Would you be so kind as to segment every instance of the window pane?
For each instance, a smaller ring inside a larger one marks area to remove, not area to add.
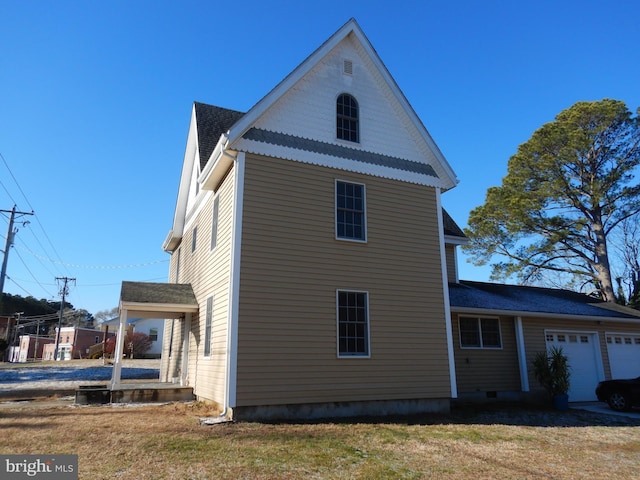
[[[460,334],[460,341],[462,347],[481,347],[479,330],[478,319],[474,318],[459,318]]]
[[[360,292],[344,292],[342,291],[338,293],[338,340],[339,354],[347,356],[352,355],[368,355],[368,327],[366,293]]]
[[[219,213],[219,195],[214,199],[213,212],[212,226],[211,245],[211,250],[215,249],[217,242],[218,221]]]
[[[204,356],[210,356],[211,352],[211,344],[212,326],[213,304],[213,297],[207,298],[206,315],[205,325],[204,340]]]
[[[336,233],[338,238],[365,240],[366,236],[365,228],[364,190],[364,186],[362,185],[345,182],[336,182],[336,203],[337,207],[336,218]]]
[[[356,101],[351,95],[343,94],[338,97],[336,105],[336,116],[337,138],[354,142],[358,142],[358,106]]]
[[[495,348],[499,348],[502,346],[500,337],[499,320],[497,319],[488,319],[484,318],[486,319],[481,319],[482,343],[484,347]]]

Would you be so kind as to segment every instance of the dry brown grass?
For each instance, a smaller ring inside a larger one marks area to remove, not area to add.
[[[264,424],[260,423],[240,423],[200,426],[198,418],[216,414],[206,403],[130,406],[75,406],[56,401],[6,404],[0,407],[0,453],[42,454],[47,453],[78,453],[80,479],[339,479],[540,479],[638,478],[640,470],[640,426],[629,421],[580,412],[561,413],[513,408],[479,412],[459,409],[450,417],[430,417],[341,422]]]

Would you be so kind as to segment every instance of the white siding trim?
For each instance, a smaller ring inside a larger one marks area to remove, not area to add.
[[[295,148],[270,144],[242,138],[233,146],[236,150],[260,155],[267,156],[338,169],[358,173],[434,187],[444,187],[444,182],[440,178],[423,174],[380,165],[371,164],[349,159],[336,157],[329,155],[301,150]]]
[[[245,152],[239,152],[235,161],[234,176],[234,194],[232,212],[231,264],[229,286],[229,300],[230,298],[228,329],[227,347],[226,358],[227,356],[226,403],[225,407],[235,407],[237,399],[237,365],[238,335],[240,284],[241,247],[242,233],[243,207],[245,172]]]
[[[441,189],[436,187],[436,209],[438,220],[441,265],[443,284],[443,294],[445,318],[444,317],[446,331],[448,355],[449,361],[449,371],[451,391],[451,398],[458,398],[457,387],[457,381],[455,369],[454,348],[452,326],[452,322],[447,275],[447,267],[445,247],[443,219],[441,199]]]
[[[521,382],[521,390],[525,393],[530,391],[528,375],[525,346],[523,325],[521,316],[517,316],[515,319],[516,345],[518,360]]]

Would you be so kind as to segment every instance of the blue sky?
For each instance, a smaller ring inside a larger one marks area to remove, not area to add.
[[[483,203],[486,189],[501,182],[510,156],[537,128],[577,101],[613,98],[624,101],[633,112],[640,106],[640,51],[638,47],[640,3],[633,1],[538,1],[532,2],[454,1],[257,1],[233,2],[200,1],[0,1],[0,209],[35,210],[29,225],[21,226],[10,254],[4,292],[58,301],[57,277],[77,278],[67,299],[76,307],[95,312],[117,306],[121,280],[166,281],[169,256],[160,249],[172,222],[193,100],[244,111],[249,109],[351,17],[355,18],[457,174],[461,185],[443,196],[444,206],[461,226],[465,226],[470,210]],[[459,259],[462,278],[487,281],[489,273]],[[0,217],[0,249],[4,248],[8,218]]]

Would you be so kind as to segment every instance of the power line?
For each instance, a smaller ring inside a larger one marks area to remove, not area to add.
[[[70,268],[107,270],[114,269],[125,269],[146,267],[163,263],[168,263],[169,259],[154,260],[152,261],[140,263],[124,265],[93,265],[73,264],[55,260],[38,254],[23,246],[17,246],[38,259],[45,260],[51,263],[65,266]]]

